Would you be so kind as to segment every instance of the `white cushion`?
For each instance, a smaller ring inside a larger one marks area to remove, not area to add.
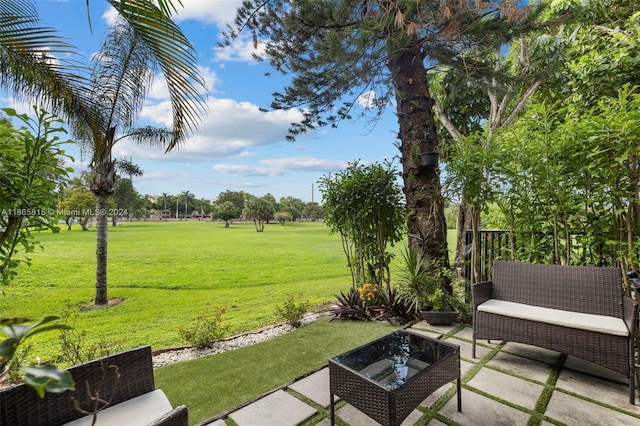
[[[484,312],[522,319],[535,321],[573,328],[613,335],[622,336],[629,336],[629,331],[623,319],[607,316],[588,314],[547,308],[512,302],[494,299],[490,299],[478,306],[477,310]]]
[[[97,413],[96,426],[106,426],[110,425],[119,426],[144,426],[158,419],[169,412],[173,409],[168,399],[162,390],[158,389],[109,407]],[[89,415],[65,424],[64,426],[92,426],[93,415]]]

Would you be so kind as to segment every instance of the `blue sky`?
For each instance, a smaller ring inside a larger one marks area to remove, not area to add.
[[[396,147],[397,124],[394,107],[390,107],[381,121],[374,125],[364,119],[342,123],[338,129],[325,128],[302,136],[294,143],[285,140],[289,123],[300,119],[300,110],[261,112],[260,108],[269,108],[272,93],[283,88],[287,78],[276,74],[266,77],[265,72],[271,71],[267,63],[257,63],[250,58],[254,48],[249,34],[245,34],[230,47],[222,50],[216,47],[226,23],[232,21],[241,0],[182,0],[184,6],[174,18],[198,52],[198,61],[209,87],[208,111],[197,131],[184,145],[168,154],[122,141],[114,149],[114,157],[129,157],[144,169],[144,177],[134,177],[134,185],[141,194],[159,195],[163,193],[176,194],[188,190],[198,198],[214,199],[224,190],[243,191],[259,196],[270,193],[277,198],[291,196],[307,201],[312,201],[312,186],[314,201],[322,201],[316,182],[324,175],[344,169],[348,163],[357,160],[370,163],[391,159],[399,153]],[[98,50],[108,26],[116,14],[104,0],[90,0],[92,32],[89,25],[85,0],[36,0],[37,9],[45,24],[57,29],[88,58]],[[157,79],[152,88],[140,116],[140,124],[170,125],[170,117],[166,89]],[[87,159],[80,156],[76,146],[70,144],[66,150],[77,158],[73,168],[78,171],[87,169]],[[0,104],[28,111],[16,101],[3,96]]]

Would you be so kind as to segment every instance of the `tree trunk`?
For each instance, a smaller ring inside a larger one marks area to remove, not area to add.
[[[422,246],[427,262],[438,261],[441,267],[449,268],[447,244],[447,231],[444,213],[444,202],[441,192],[439,167],[422,167],[420,161],[420,153],[437,151],[438,141],[433,111],[434,100],[430,95],[423,55],[419,44],[415,37],[404,48],[390,47],[391,52],[389,65],[396,91],[397,111],[399,126],[399,135],[403,170],[402,174],[408,213],[408,228],[410,243]],[[451,283],[442,283],[447,287]]]
[[[106,140],[100,151],[95,154],[92,166],[92,181],[91,190],[96,196],[96,210],[95,214],[96,224],[96,281],[95,285],[96,291],[94,302],[95,306],[108,304],[107,285],[107,248],[109,196],[112,194],[115,180],[115,171],[114,164],[111,157],[111,149],[115,128],[111,128],[107,134],[105,140]]]
[[[96,196],[96,233],[97,237],[96,242],[96,282],[95,287],[96,291],[94,305],[105,305],[108,303],[107,286],[107,250],[108,220],[107,213],[109,194],[101,194]]]
[[[456,251],[454,260],[454,264],[457,268],[461,268],[462,273],[459,273],[460,277],[464,277],[464,271],[467,247],[466,246],[466,231],[472,229],[472,216],[468,210],[467,206],[463,203],[461,203],[458,209],[456,231],[457,229]]]

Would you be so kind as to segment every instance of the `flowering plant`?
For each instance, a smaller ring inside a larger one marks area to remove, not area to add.
[[[376,284],[366,283],[360,287],[359,292],[361,297],[367,302],[369,302],[377,298],[379,290],[380,290],[380,286]]]

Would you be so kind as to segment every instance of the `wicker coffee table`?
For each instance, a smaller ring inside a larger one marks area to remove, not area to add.
[[[453,380],[457,380],[457,395],[458,411],[461,411],[460,355],[459,346],[405,330],[400,330],[338,356],[329,360],[331,416],[331,424],[335,425],[335,396],[340,397],[371,418],[384,425],[398,425],[426,398],[437,389]]]

